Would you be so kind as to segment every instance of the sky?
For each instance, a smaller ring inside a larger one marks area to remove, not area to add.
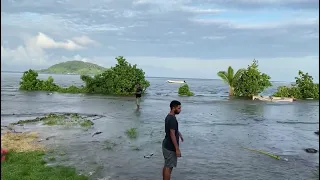
[[[258,60],[260,71],[269,74],[274,81],[293,81],[299,70],[310,73],[319,83],[319,0],[91,0],[45,0],[41,1],[27,0],[1,0],[1,71],[23,71],[29,69],[42,69],[57,63],[72,60],[80,60],[94,63],[106,67],[115,66],[117,56],[124,56],[131,64],[136,64],[145,71],[147,76],[164,77],[176,77],[217,79],[217,71],[226,70],[231,65],[235,70],[247,67],[254,59]]]

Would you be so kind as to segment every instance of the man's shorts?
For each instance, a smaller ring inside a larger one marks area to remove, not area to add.
[[[162,148],[164,159],[164,167],[168,168],[172,168],[177,166],[177,159],[176,152],[172,151],[171,151],[167,149],[162,146]]]
[[[140,106],[140,102],[141,98],[137,97],[136,100],[136,105],[139,106]]]

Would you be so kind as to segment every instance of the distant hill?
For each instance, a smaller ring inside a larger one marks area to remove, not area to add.
[[[96,64],[91,63],[87,62],[79,61],[74,60],[76,61],[69,61],[56,64],[52,66],[47,69],[38,70],[37,72],[42,73],[64,74],[78,74],[82,75],[97,74],[101,73],[107,69]]]

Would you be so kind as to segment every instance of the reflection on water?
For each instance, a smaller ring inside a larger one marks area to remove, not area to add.
[[[313,133],[319,128],[319,103],[312,101],[290,103],[292,104],[258,102],[238,100],[228,100],[227,93],[228,89],[222,82],[214,80],[188,80],[190,86],[199,96],[188,98],[183,98],[176,95],[177,87],[164,83],[167,79],[155,78],[150,78],[151,86],[147,96],[142,99],[140,112],[135,111],[134,97],[105,97],[94,95],[68,94],[61,94],[55,93],[51,95],[41,92],[22,92],[17,90],[18,85],[21,74],[2,74],[1,93],[1,123],[5,124],[22,119],[26,119],[46,113],[55,112],[70,112],[105,115],[105,117],[94,121],[95,126],[87,131],[79,129],[43,127],[39,129],[31,125],[26,125],[24,129],[29,130],[37,129],[44,137],[55,135],[56,137],[44,142],[53,147],[58,148],[58,152],[66,152],[65,156],[57,158],[57,163],[74,166],[83,173],[93,172],[92,179],[103,178],[115,180],[122,180],[161,179],[161,168],[163,164],[163,159],[161,151],[161,142],[164,136],[164,119],[169,109],[170,100],[177,99],[182,100],[182,112],[178,117],[180,128],[185,140],[181,145],[182,155],[183,157],[179,159],[178,166],[173,172],[173,179],[190,180],[206,180],[210,179],[229,180],[247,180],[266,179],[279,180],[288,179],[293,180],[310,179],[315,166],[319,163],[318,154],[309,154],[302,150],[306,148],[318,148],[318,136]],[[73,83],[81,84],[77,76],[69,76],[57,75],[53,78],[60,84],[69,85]],[[245,150],[241,146],[258,149],[285,157],[288,161],[280,161],[261,154]],[[125,131],[132,127],[137,128],[138,138],[131,140],[126,137]],[[92,137],[92,134],[98,130],[104,133]],[[155,154],[150,158],[143,158],[151,153]],[[274,88],[267,90],[273,92]],[[47,78],[43,74],[41,78]]]

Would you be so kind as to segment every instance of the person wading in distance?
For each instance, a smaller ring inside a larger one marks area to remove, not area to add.
[[[137,108],[136,111],[139,111],[140,107],[141,96],[142,92],[142,88],[140,84],[137,84],[136,89],[136,104]]]
[[[170,104],[170,111],[168,115],[166,116],[165,121],[165,137],[162,143],[162,148],[164,159],[164,165],[162,175],[163,173],[163,180],[170,180],[173,167],[177,167],[177,158],[181,156],[181,152],[179,148],[179,136],[181,140],[182,143],[183,141],[183,137],[181,133],[179,132],[178,123],[178,122],[175,116],[181,112],[181,104],[179,101],[173,100]]]

